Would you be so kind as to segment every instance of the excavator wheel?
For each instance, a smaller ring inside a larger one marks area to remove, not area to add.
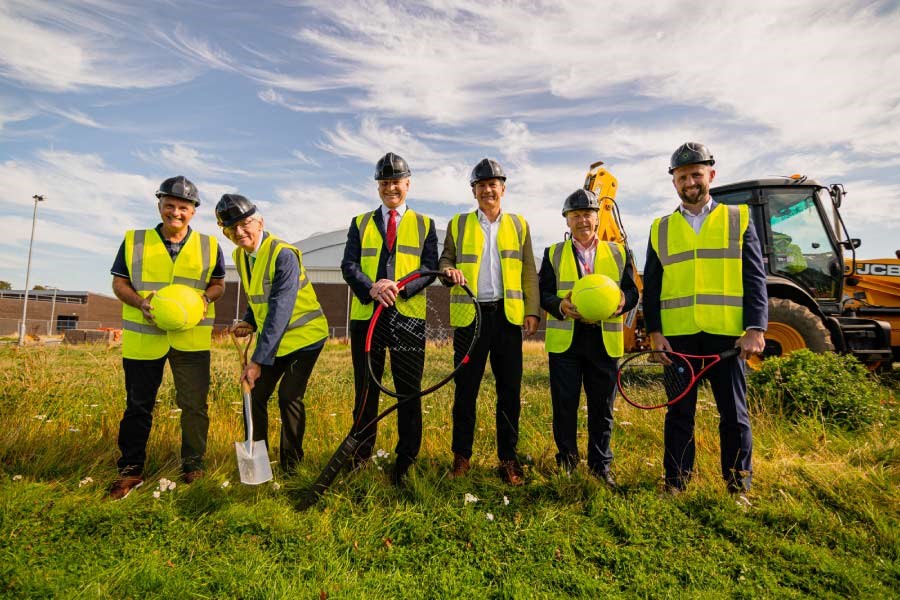
[[[817,353],[821,353],[834,350],[830,334],[822,320],[807,308],[790,300],[778,298],[769,298],[769,315],[768,329],[765,334],[765,349],[762,356],[753,357],[747,362],[751,368],[758,369],[765,358],[789,354],[794,351],[805,348]]]

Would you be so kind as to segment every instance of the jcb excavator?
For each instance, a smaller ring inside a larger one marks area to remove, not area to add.
[[[846,193],[841,184],[826,186],[798,174],[791,177],[749,180],[711,188],[710,193],[717,202],[731,205],[747,204],[761,243],[766,270],[769,302],[769,327],[766,333],[766,348],[760,360],[805,348],[818,352],[833,351],[851,353],[870,368],[891,366],[892,361],[900,361],[900,258],[856,261],[855,252],[862,242],[850,237],[838,210]],[[583,187],[597,193],[600,202],[599,239],[629,244],[615,201],[618,184],[615,177],[599,162],[591,165]],[[626,352],[646,349],[648,341],[639,308],[626,317]]]

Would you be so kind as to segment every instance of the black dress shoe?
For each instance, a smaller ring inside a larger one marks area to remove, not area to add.
[[[401,459],[397,459],[391,473],[391,480],[393,484],[398,487],[402,487],[404,485],[410,469],[412,465],[412,461]]]
[[[609,470],[603,470],[594,468],[590,468],[591,474],[612,489],[617,488],[617,484],[612,474]]]

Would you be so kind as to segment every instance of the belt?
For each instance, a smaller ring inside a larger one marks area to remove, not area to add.
[[[502,310],[504,306],[504,300],[495,300],[497,301],[483,302],[478,302],[482,312],[490,312]]]

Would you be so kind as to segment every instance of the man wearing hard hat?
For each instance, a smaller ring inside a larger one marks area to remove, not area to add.
[[[622,314],[637,305],[639,294],[633,278],[632,260],[622,243],[599,241],[597,234],[599,222],[599,202],[596,193],[580,188],[566,198],[562,211],[569,230],[569,238],[546,249],[539,274],[541,305],[548,315],[545,346],[548,351],[554,439],[558,450],[556,457],[558,466],[570,473],[580,461],[577,443],[577,418],[582,385],[586,393],[588,441],[587,464],[589,472],[611,487],[616,486],[610,467],[613,458],[610,445],[613,422],[613,404],[615,397],[617,360],[624,352],[624,324]],[[578,279],[591,274],[606,275],[619,285],[610,287],[612,311],[599,322],[585,320],[572,300],[572,291]]]
[[[200,202],[196,186],[182,175],[164,180],[156,194],[161,222],[153,229],[127,231],[112,268],[114,294],[123,302],[123,325],[122,348],[126,390],[126,408],[120,424],[118,443],[122,455],[117,464],[119,474],[108,491],[109,499],[122,499],[143,482],[146,447],[152,423],[152,413],[167,360],[172,370],[182,429],[181,462],[183,481],[190,483],[203,476],[203,459],[206,448],[208,425],[207,404],[210,376],[210,342],[215,313],[213,304],[224,292],[225,267],[223,253],[215,238],[194,232],[189,225]],[[206,307],[205,315],[198,325],[183,331],[163,331],[154,324],[151,302],[153,293],[173,283],[179,283],[194,288],[202,297]]]
[[[397,154],[389,152],[377,162],[374,175],[382,205],[376,209],[356,216],[350,223],[341,267],[343,276],[352,291],[350,334],[355,390],[353,432],[360,441],[353,460],[354,467],[360,467],[371,457],[376,438],[376,426],[369,426],[378,413],[380,390],[370,379],[366,362],[365,341],[376,301],[389,310],[389,319],[405,321],[403,329],[422,333],[410,337],[409,344],[424,344],[426,308],[421,295],[434,278],[419,278],[400,290],[395,281],[419,270],[436,270],[438,260],[436,231],[433,220],[410,209],[406,204],[411,172],[407,162]],[[402,485],[420,450],[422,434],[422,417],[421,400],[417,398],[401,403],[397,410],[398,429],[397,458],[391,474],[392,482],[398,486]],[[424,359],[424,346],[407,350],[391,348],[393,364],[416,364],[419,372],[395,378],[396,390],[403,397],[419,392]],[[384,362],[385,349],[375,349],[375,376],[380,377]],[[394,358],[393,353],[406,353],[403,359]]]
[[[740,356],[720,361],[707,374],[720,417],[721,473],[729,491],[737,495],[739,504],[750,504],[743,492],[750,489],[752,474],[752,435],[746,401],[745,360],[764,349],[764,332],[767,326],[768,308],[765,273],[759,239],[750,219],[747,205],[723,205],[712,199],[709,190],[716,173],[714,158],[705,145],[688,141],[673,153],[668,171],[681,203],[675,211],[653,221],[644,272],[643,313],[653,349],[696,355],[716,354],[734,347],[740,348]],[[698,390],[695,386],[688,395],[667,409],[664,428],[664,467],[667,490],[675,495],[683,490],[693,475],[695,452],[694,420]]]
[[[303,400],[309,378],[328,335],[328,324],[302,263],[300,250],[264,231],[264,221],[256,206],[245,197],[237,194],[224,194],[215,208],[218,223],[226,237],[236,245],[233,256],[249,305],[243,320],[231,327],[237,337],[244,337],[258,330],[259,334],[253,354],[242,375],[251,388],[254,440],[267,441],[268,425],[267,403],[277,384],[281,422],[279,461],[284,473],[290,473],[303,458],[302,440],[305,432],[306,414]]]
[[[540,308],[537,275],[528,224],[522,216],[501,211],[501,202],[506,190],[506,176],[500,164],[486,157],[473,168],[469,182],[478,207],[475,211],[455,215],[448,226],[439,268],[454,284],[468,284],[481,308],[482,322],[481,334],[469,362],[455,374],[452,449],[454,457],[450,475],[459,478],[469,470],[476,422],[476,401],[489,354],[496,383],[497,402],[496,407],[497,446],[500,476],[510,485],[523,485],[524,473],[517,455],[518,429],[521,408],[522,350],[522,332],[530,336],[538,329]],[[470,312],[453,311],[450,323],[457,328],[474,326],[475,309]]]

